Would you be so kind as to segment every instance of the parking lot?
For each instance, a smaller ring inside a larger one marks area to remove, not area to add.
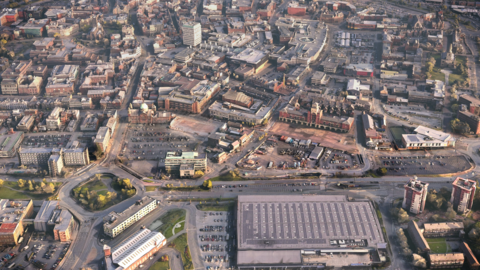
[[[158,160],[161,162],[165,159],[166,153],[170,151],[199,151],[198,147],[201,147],[201,141],[199,141],[194,137],[183,132],[169,130],[165,127],[149,127],[146,129],[133,129],[129,130],[126,139],[124,148],[122,154],[130,160]]]
[[[441,174],[459,172],[469,169],[471,166],[467,159],[463,155],[451,156],[447,156],[433,155],[429,156],[423,155],[415,155],[411,156],[380,156],[375,158],[375,162],[380,166],[388,169],[387,175],[404,175],[427,174]]]
[[[14,264],[11,269],[22,269],[30,265],[38,269],[48,269],[53,270],[58,269],[58,265],[62,261],[70,246],[70,243],[63,243],[54,240],[53,236],[43,233],[33,233],[28,244],[24,243],[17,248],[13,249],[8,249],[1,253],[0,255],[3,259],[8,254],[14,254],[14,257],[6,262],[0,262],[0,267],[4,265],[6,270],[10,265]]]
[[[224,211],[197,211],[196,223],[198,230],[198,244],[200,248],[201,255],[204,261],[204,265],[207,270],[227,269],[233,265],[232,261],[235,253],[235,228],[232,213]]]
[[[430,111],[425,110],[425,106],[415,105],[405,106],[397,105],[383,105],[384,110],[390,115],[394,116],[409,122],[410,124],[414,124],[421,125],[436,129],[442,128],[443,114],[438,112]]]
[[[26,136],[22,143],[22,147],[25,148],[31,148],[52,147],[66,147],[68,143],[72,137],[72,134],[55,134],[57,135],[49,134],[35,134],[37,135],[32,135]]]

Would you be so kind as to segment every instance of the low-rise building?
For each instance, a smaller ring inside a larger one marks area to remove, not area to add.
[[[424,237],[430,238],[435,237],[460,237],[464,232],[464,226],[463,222],[444,222],[440,223],[425,223],[424,226]]]
[[[75,222],[73,216],[68,210],[64,209],[58,209],[54,211],[54,215],[49,222],[49,226],[51,224],[54,226],[53,229],[54,238],[56,241],[65,242],[71,241],[71,236],[73,232],[75,226]]]
[[[18,241],[21,235],[23,235],[24,229],[24,219],[33,217],[33,200],[18,200],[0,199],[0,246],[14,246],[18,244]]]
[[[430,248],[428,243],[424,237],[423,234],[417,224],[414,220],[410,220],[408,224],[408,233],[410,237],[414,243],[416,248],[417,248],[422,252],[429,252]]]
[[[457,269],[462,267],[464,263],[464,257],[463,253],[451,252],[453,253],[437,254],[429,254],[429,259],[430,269],[440,269],[453,268]]]
[[[204,172],[207,168],[207,156],[203,154],[196,152],[182,152],[180,155],[176,152],[167,152],[165,160],[165,170],[170,172],[175,171],[179,171],[182,164],[194,164],[194,170],[197,171],[199,170]]]
[[[480,269],[480,264],[469,246],[466,242],[462,242],[459,247],[459,251],[463,253],[465,259],[464,266],[471,270],[476,270]]]
[[[11,132],[0,136],[0,157],[13,157],[16,155],[18,148],[19,150],[20,145],[24,138],[24,132],[20,131],[16,131],[18,132]]]
[[[32,115],[25,115],[17,125],[17,130],[25,132],[29,132],[33,126],[35,119],[36,118]]]
[[[117,236],[122,232],[148,214],[156,209],[158,205],[156,200],[152,198],[147,196],[136,202],[136,203],[120,213],[114,212],[108,213],[110,214],[103,218],[103,222],[104,233],[109,236],[113,238]]]
[[[415,134],[402,134],[402,141],[404,145],[407,149],[434,149],[451,147],[455,147],[455,138],[453,138],[451,134],[445,133],[437,130],[431,129],[423,126],[419,126],[414,130]]]
[[[48,78],[47,84],[45,88],[46,92],[46,95],[51,96],[57,96],[73,94],[75,89],[75,85],[79,70],[79,65],[58,65],[53,68],[51,73],[51,77]]]
[[[167,241],[165,237],[159,232],[153,232],[148,229],[142,229],[131,236],[124,241],[117,247],[113,249],[113,253],[110,247],[106,245],[104,246],[105,262],[105,270],[131,270],[138,269],[139,266],[157,253],[160,249],[166,245]]]

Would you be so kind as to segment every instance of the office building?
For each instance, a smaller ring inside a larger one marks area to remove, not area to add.
[[[59,208],[59,201],[44,201],[34,220],[34,227],[35,231],[46,232],[48,231],[48,225],[47,225],[53,214],[54,210]]]
[[[104,233],[113,238],[117,236],[126,229],[157,208],[157,201],[150,197],[144,197],[133,205],[128,208],[120,213],[112,212],[103,219],[104,225],[103,223]]]
[[[179,171],[182,164],[194,164],[194,170],[196,171],[198,170],[205,171],[207,167],[207,156],[203,154],[199,154],[198,152],[184,152],[180,153],[174,152],[167,152],[165,160],[165,171]]]
[[[142,229],[124,241],[118,246],[112,250],[108,245],[104,245],[105,265],[105,270],[129,270],[138,269],[139,266],[157,253],[160,249],[166,245],[167,239],[159,232],[151,231],[148,229]]]
[[[47,130],[59,130],[61,126],[60,116],[63,111],[65,111],[65,109],[60,107],[55,107],[47,118],[46,120],[46,124]]]
[[[18,132],[10,132],[6,134],[2,135],[0,135],[0,157],[13,157],[16,155],[18,148],[19,150],[20,145],[24,138],[24,132],[20,131],[16,131]]]
[[[96,143],[97,148],[101,149],[104,153],[108,145],[108,144],[112,134],[110,133],[110,129],[107,127],[100,127],[98,131],[96,136],[94,140],[95,145]]]
[[[415,178],[410,180],[404,187],[404,197],[402,205],[402,209],[403,208],[413,214],[418,214],[422,213],[425,207],[425,204],[428,191],[428,183],[423,182],[419,181]]]
[[[416,248],[420,249],[421,252],[429,252],[430,248],[428,243],[424,237],[422,232],[418,226],[418,225],[414,220],[410,220],[408,224],[408,233],[410,237],[414,243]]]
[[[459,251],[463,253],[464,255],[465,260],[464,265],[467,268],[465,269],[476,270],[480,269],[480,264],[479,262],[473,253],[471,249],[467,243],[463,242],[462,242],[459,247]]]
[[[67,166],[83,166],[88,165],[90,161],[89,159],[89,155],[88,148],[79,147],[75,147],[75,148],[64,149],[63,151],[63,155],[64,165]]]
[[[18,200],[0,199],[0,246],[14,246],[18,244],[18,240],[24,232],[24,219],[32,217],[33,213],[33,200]]]
[[[425,223],[424,226],[424,237],[430,238],[433,237],[460,237],[463,233],[464,235],[464,226],[463,222],[443,222],[441,223]]]
[[[183,44],[189,46],[196,46],[200,44],[202,40],[201,25],[200,23],[194,22],[186,22],[182,25],[183,39]]]
[[[17,125],[17,130],[27,132],[29,132],[33,126],[35,119],[36,118],[32,115],[25,115]]]
[[[370,201],[364,200],[348,201],[346,196],[330,195],[291,195],[287,196],[265,195],[245,195],[238,196],[237,219],[237,262],[239,269],[253,269],[257,266],[263,268],[292,268],[299,269],[307,265],[310,269],[338,268],[358,264],[368,266],[372,264],[370,253],[385,241],[374,207]],[[345,259],[345,253],[355,260]]]
[[[429,254],[429,259],[430,269],[446,269],[450,268],[459,269],[463,266],[464,262],[464,255],[463,253],[455,252],[456,253],[451,252],[453,253],[435,254]]]
[[[57,96],[73,94],[75,89],[75,85],[79,71],[79,65],[56,65],[53,69],[51,73],[51,77],[48,78],[47,84],[45,88],[47,96]]]
[[[463,214],[471,210],[473,204],[476,188],[476,181],[468,179],[464,179],[459,177],[458,176],[452,184],[452,192],[450,202],[452,203],[454,210],[459,213]]]
[[[54,212],[52,217],[48,224],[53,227],[54,240],[62,242],[67,242],[71,240],[71,235],[73,231],[75,224],[74,219],[72,215],[68,210],[64,209],[56,209]]]
[[[62,170],[64,166],[62,155],[60,149],[57,149],[58,152],[55,153],[50,156],[48,160],[48,165],[49,173],[51,177],[57,177],[61,175]]]
[[[48,161],[50,157],[52,150],[52,148],[22,148],[20,147],[18,152],[20,164],[23,165],[32,165],[40,167],[47,168],[48,166]]]

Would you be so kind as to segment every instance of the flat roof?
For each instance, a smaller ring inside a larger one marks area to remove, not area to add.
[[[146,196],[141,199],[142,203],[140,205],[136,202],[122,212],[118,213],[113,211],[107,215],[104,219],[104,226],[108,228],[114,228],[125,221],[126,220],[141,209],[145,207],[153,201],[155,201],[156,200],[148,196]],[[112,223],[109,221],[113,218],[115,218]]]
[[[425,231],[436,230],[454,229],[458,229],[462,230],[464,229],[464,225],[463,222],[444,222],[442,223],[425,223],[424,225]]]
[[[42,205],[34,220],[34,222],[48,222],[48,221],[52,215],[53,211],[56,209],[59,204],[59,201],[44,201],[42,204]]]
[[[18,224],[19,223],[4,223],[0,225],[0,234],[9,234],[14,232]]]
[[[346,196],[334,195],[311,196],[297,195],[284,196],[268,195],[245,195],[238,197],[237,233],[239,250],[264,250],[318,248],[332,248],[328,240],[366,239],[369,247],[376,247],[376,243],[383,243],[384,241],[379,222],[374,209],[369,201],[347,201]]]

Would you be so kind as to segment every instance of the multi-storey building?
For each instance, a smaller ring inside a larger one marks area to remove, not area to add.
[[[145,216],[157,208],[157,201],[152,198],[147,196],[136,202],[136,203],[120,213],[115,212],[111,212],[108,216],[104,217],[103,222],[104,233],[109,236],[113,238],[117,236],[122,232]]]
[[[75,65],[58,65],[53,68],[51,73],[51,77],[48,78],[47,84],[45,88],[46,92],[46,95],[51,96],[67,95],[74,93],[76,80],[78,75],[79,66]]]
[[[72,215],[68,210],[64,209],[56,209],[53,214],[52,219],[48,223],[48,225],[53,226],[53,230],[54,238],[57,241],[63,242],[67,242],[71,240],[71,236],[73,232],[75,226],[75,222]]]
[[[408,233],[410,237],[414,243],[416,248],[420,250],[420,252],[429,252],[430,248],[428,243],[423,235],[423,234],[418,226],[418,225],[414,220],[410,220],[408,224]]]
[[[413,214],[417,214],[422,213],[425,207],[425,204],[428,191],[428,183],[423,182],[419,181],[415,178],[410,180],[404,187],[404,197],[402,207]]]
[[[18,240],[24,231],[24,218],[31,218],[33,214],[33,200],[18,200],[0,199],[0,246],[14,246],[18,244]]]
[[[170,171],[180,171],[181,164],[193,164],[195,172],[199,170],[204,171],[207,169],[207,156],[203,154],[199,154],[198,152],[183,152],[179,154],[175,152],[167,152],[165,160],[165,170]]]
[[[48,167],[48,161],[50,157],[52,149],[50,148],[19,148],[18,152],[20,164],[25,165],[33,165],[46,168]]]
[[[94,140],[94,142],[98,148],[105,152],[106,149],[110,140],[112,134],[110,133],[110,129],[107,127],[100,127]]]
[[[189,46],[196,46],[200,44],[202,40],[201,25],[200,23],[194,22],[187,22],[182,25],[183,39],[183,44]]]
[[[59,129],[61,125],[60,116],[63,111],[65,111],[65,109],[60,107],[55,107],[47,118],[46,120],[46,124],[47,130],[57,130]]]
[[[81,166],[88,165],[90,161],[89,159],[89,155],[88,148],[84,148],[76,147],[75,148],[65,149],[63,151],[63,157],[65,166]]]
[[[468,244],[464,242],[462,242],[459,247],[459,251],[462,252],[463,252],[465,259],[465,265],[467,268],[468,269],[472,270],[476,270],[480,269],[480,264]]]
[[[18,94],[18,88],[19,80],[24,77],[29,69],[32,65],[32,60],[21,60],[19,61],[14,61],[2,74],[2,80],[1,84],[2,94],[7,95],[14,95]]]
[[[160,124],[169,123],[176,116],[170,112],[159,112],[154,109],[149,109],[147,105],[144,102],[139,109],[134,109],[128,108],[128,122],[134,124]]]
[[[48,37],[53,37],[57,34],[64,37],[74,35],[79,32],[79,25],[75,23],[67,23],[66,19],[64,18],[63,18],[56,21],[52,21],[47,27]],[[52,9],[52,13],[54,12]]]
[[[61,173],[64,166],[61,150],[62,149],[54,149],[55,153],[51,154],[48,160],[48,164],[49,172],[51,177],[58,177]]]
[[[138,269],[143,263],[151,258],[163,247],[166,245],[167,240],[160,232],[153,232],[148,229],[142,229],[124,241],[112,251],[110,247],[106,245],[104,246],[105,262],[105,270],[116,270],[120,269],[125,270],[131,270]]]
[[[463,214],[471,210],[473,204],[476,188],[476,181],[468,179],[457,177],[452,184],[452,191],[451,198],[450,202],[452,203],[454,209],[458,212]]]

